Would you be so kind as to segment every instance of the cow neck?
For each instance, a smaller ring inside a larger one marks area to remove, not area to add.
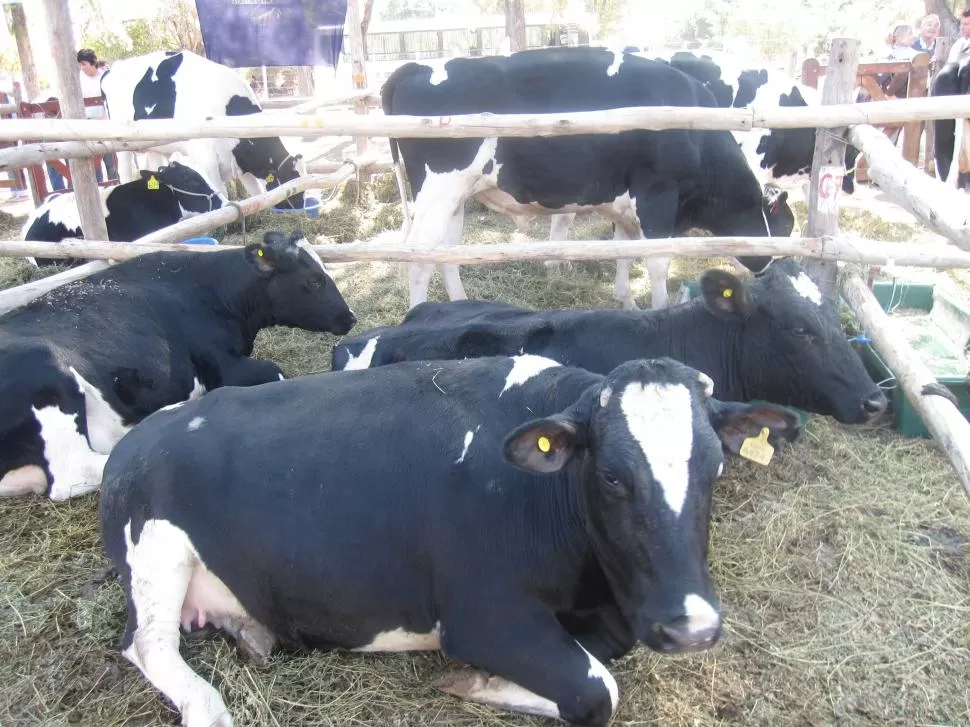
[[[744,381],[748,373],[742,374],[746,358],[744,343],[746,323],[726,320],[716,316],[709,311],[700,298],[660,310],[637,313],[642,329],[645,357],[669,356],[701,371],[710,372],[716,383],[716,396],[732,400],[747,400],[748,393]]]
[[[244,354],[249,355],[252,351],[256,337],[260,330],[274,324],[267,288],[272,276],[260,275],[245,258],[243,251],[234,251],[230,253],[208,253],[206,257],[222,255],[218,263],[216,278],[220,281],[214,288],[223,315],[237,324]],[[231,261],[224,258],[233,257]]]

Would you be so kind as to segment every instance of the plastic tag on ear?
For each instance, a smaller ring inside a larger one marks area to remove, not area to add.
[[[159,190],[160,185],[157,179],[153,174],[148,178],[146,186],[150,190]]]
[[[275,176],[271,173],[266,176],[265,181],[266,184],[270,184],[274,182],[275,180]]]
[[[749,437],[744,440],[739,451],[740,456],[765,466],[769,464],[773,456],[775,450],[768,441],[769,429],[765,427],[761,429],[760,435],[753,437]]]

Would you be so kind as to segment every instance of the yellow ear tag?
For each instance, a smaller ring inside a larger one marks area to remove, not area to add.
[[[733,289],[724,289],[722,292],[722,297],[727,298],[729,298],[733,296]]]
[[[152,190],[157,190],[160,188],[160,184],[154,175],[151,175],[147,181],[147,189]]]
[[[544,436],[540,436],[537,440],[537,447],[540,451],[544,453],[548,453],[551,449],[551,443],[548,438]]]
[[[273,183],[275,179],[275,177],[271,172],[270,175],[269,173],[265,179],[265,183],[269,184]]]
[[[262,257],[264,256],[264,252],[262,249],[258,249],[256,254],[258,255],[256,256]]]
[[[762,428],[760,434],[756,437],[749,437],[744,440],[739,451],[740,456],[765,466],[769,464],[775,451],[771,444],[768,442],[769,428]]]

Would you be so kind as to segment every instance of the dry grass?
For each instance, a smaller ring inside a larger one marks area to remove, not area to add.
[[[715,491],[712,566],[724,605],[726,628],[721,644],[707,654],[665,659],[640,648],[611,667],[622,689],[615,725],[966,725],[970,720],[970,506],[947,462],[928,441],[904,439],[885,427],[846,427],[812,416],[804,441],[779,453],[769,468],[733,459]],[[58,505],[32,498],[0,503],[0,725],[140,726],[173,723],[177,715],[116,651],[124,620],[124,599],[100,547],[96,517],[97,495]],[[240,725],[466,725],[470,727],[550,724],[543,721],[464,703],[438,692],[432,683],[452,666],[438,654],[380,655],[339,653],[275,656],[265,670],[245,662],[225,640],[187,642],[182,650],[192,667],[219,687]],[[566,274],[548,278],[540,263],[465,267],[463,275],[469,295],[539,306],[612,306],[613,264],[583,263]],[[396,264],[338,265],[335,275],[364,327],[397,322],[406,310],[406,272]],[[328,369],[333,337],[280,329],[260,333],[256,354],[276,358],[289,376]],[[515,227],[487,213],[468,212],[468,237],[482,241],[504,239]],[[14,261],[0,260],[0,278],[7,286],[24,280],[28,270]],[[592,219],[573,231],[575,239],[607,236],[610,230]],[[676,276],[691,277],[713,260],[677,265]],[[640,296],[649,292],[643,272],[635,280]],[[537,222],[527,233],[542,238],[548,227]],[[437,279],[431,296],[445,299]],[[366,232],[374,210],[362,212]]]

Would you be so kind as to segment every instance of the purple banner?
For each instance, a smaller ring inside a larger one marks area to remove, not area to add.
[[[300,66],[327,65],[336,68],[343,40],[343,30],[348,0],[196,0],[206,55],[211,60],[232,67],[285,66],[295,65]]]

